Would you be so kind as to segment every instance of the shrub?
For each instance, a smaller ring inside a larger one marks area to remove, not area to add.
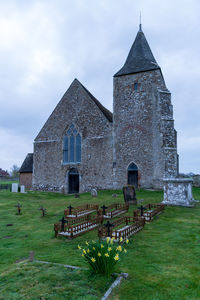
[[[93,241],[90,243],[86,241],[86,246],[87,247],[83,248],[79,245],[77,249],[82,250],[82,255],[84,259],[88,262],[90,267],[93,272],[98,273],[104,275],[108,277],[113,273],[114,268],[116,264],[120,259],[122,253],[126,253],[128,251],[120,245],[116,245],[113,243],[113,239],[108,238],[104,241],[98,242]],[[128,243],[128,240],[125,242]]]

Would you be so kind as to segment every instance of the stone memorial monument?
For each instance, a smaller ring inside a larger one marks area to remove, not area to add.
[[[12,183],[12,190],[10,191],[14,192],[18,192],[18,183]]]
[[[20,186],[20,191],[21,193],[25,193],[25,186],[23,185]]]
[[[135,189],[133,185],[128,185],[123,187],[123,191],[124,199],[125,203],[130,204],[135,204],[136,206],[137,202]]]
[[[183,206],[189,207],[193,207],[196,201],[193,199],[192,192],[192,184],[193,180],[188,178],[169,178],[163,180],[164,184],[164,199],[162,203],[166,205]]]

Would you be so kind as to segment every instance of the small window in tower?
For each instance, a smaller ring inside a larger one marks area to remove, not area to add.
[[[136,83],[138,82],[134,83],[134,91],[137,91],[138,89],[138,83]]]

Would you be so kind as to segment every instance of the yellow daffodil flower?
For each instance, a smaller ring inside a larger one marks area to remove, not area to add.
[[[120,236],[120,242],[124,241],[123,240],[122,236],[121,238]]]
[[[107,253],[104,254],[106,255],[104,256],[109,257],[109,254]]]
[[[124,252],[127,253],[127,251],[128,250],[124,249]]]
[[[83,254],[86,254],[86,252],[84,248],[83,250]]]
[[[81,247],[79,245],[77,246],[80,251],[81,249]]]
[[[95,258],[92,257],[91,260],[94,264],[95,260],[96,262]]]
[[[117,253],[114,258],[115,261],[118,261],[119,259],[119,257]]]
[[[95,247],[93,247],[93,250],[95,250]]]
[[[82,257],[84,257],[85,256],[82,252]]]
[[[108,248],[109,253],[112,249],[111,247],[108,247]]]
[[[122,251],[122,247],[119,245],[117,248],[117,250],[121,252]]]
[[[101,244],[101,248],[104,248],[104,246],[105,245]]]
[[[130,243],[129,242],[128,238],[127,240],[126,238],[126,244]]]
[[[99,251],[97,255],[100,257],[101,255],[101,253]]]
[[[88,246],[89,244],[86,240],[85,244]]]
[[[87,249],[87,253],[91,252],[89,251],[91,250]]]
[[[110,241],[110,237],[107,237],[106,240],[108,244]]]

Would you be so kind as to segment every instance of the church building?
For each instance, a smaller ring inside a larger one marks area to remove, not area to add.
[[[34,143],[32,188],[36,190],[50,190],[58,191],[64,188],[66,193],[73,193],[89,191],[93,188],[100,189],[122,189],[123,185],[132,184],[136,187],[149,188],[155,188],[162,187],[162,178],[176,177],[178,173],[177,134],[174,128],[173,109],[171,102],[171,95],[165,84],[162,72],[153,55],[140,25],[139,30],[124,65],[114,76],[113,109],[113,113],[106,109],[76,78],[72,83],[52,113],[35,139]]]

